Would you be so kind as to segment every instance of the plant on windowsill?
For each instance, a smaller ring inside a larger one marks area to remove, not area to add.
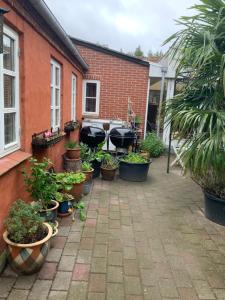
[[[69,141],[65,144],[66,152],[66,157],[70,159],[80,159],[80,151],[81,153],[80,147],[78,143],[79,142],[76,142],[71,140]]]
[[[33,149],[45,149],[57,143],[62,140],[65,134],[65,133],[60,132],[60,131],[59,127],[58,130],[55,132],[54,133],[52,128],[49,132],[49,130],[41,131],[43,132],[36,133],[32,135],[32,145]]]
[[[64,131],[67,135],[68,134],[76,129],[80,128],[79,127],[79,123],[75,121],[71,120],[71,121],[65,123],[64,126]]]
[[[21,200],[17,200],[12,206],[9,212],[9,214],[4,223],[6,230],[3,235],[3,238],[7,245],[7,255],[9,263],[11,266],[17,273],[26,275],[38,272],[42,266],[48,253],[49,247],[49,242],[48,242],[52,235],[52,227],[47,223],[43,223],[44,219],[39,215],[40,205],[37,203],[31,205]]]
[[[30,164],[30,170],[23,170],[22,172],[27,190],[30,194],[32,196],[33,200],[39,203],[41,207],[40,214],[44,217],[46,221],[51,222],[55,222],[57,215],[57,209],[59,205],[56,200],[61,199],[61,193],[58,192],[59,187],[55,179],[55,175],[47,170],[51,167],[51,161],[45,158],[42,162],[38,162],[37,159],[32,158],[29,160]]]

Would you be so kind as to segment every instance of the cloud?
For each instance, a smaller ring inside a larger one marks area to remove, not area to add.
[[[174,20],[183,15],[189,15],[192,13],[188,8],[199,0],[107,0],[87,0],[83,1],[75,0],[44,0],[47,4],[68,34],[94,43],[98,42],[107,45],[111,48],[118,50],[122,49],[125,51],[133,51],[139,44],[146,54],[150,50],[156,51],[160,49],[163,42],[166,38],[177,30]]]

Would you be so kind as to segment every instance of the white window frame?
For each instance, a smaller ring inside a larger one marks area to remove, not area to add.
[[[76,121],[76,108],[77,104],[76,106],[77,90],[77,79],[76,75],[72,74],[71,87],[71,120]]]
[[[53,131],[57,131],[60,127],[61,121],[61,66],[56,60],[52,59],[51,60],[51,65],[50,63],[51,71],[51,86],[50,84],[51,90],[51,116],[53,116],[51,120],[51,129],[52,127]],[[57,106],[55,101],[56,97],[55,98],[56,92],[57,89],[59,92],[59,102]],[[59,80],[58,85],[55,81],[56,75],[56,69],[60,70],[59,71]],[[56,110],[59,110],[59,118],[58,123],[56,123],[56,119],[55,114],[56,116]]]
[[[83,93],[82,110],[83,114],[88,115],[94,115],[98,116],[99,115],[100,99],[100,81],[96,80],[83,80]],[[87,83],[96,83],[96,111],[94,112],[88,112],[85,110],[86,106],[86,87]]]
[[[8,70],[3,68],[3,54],[0,54],[0,158],[15,151],[20,149],[20,108],[19,85],[19,39],[18,34],[9,27],[5,25],[3,27],[3,33],[14,41],[14,67],[15,67],[14,71]],[[14,86],[15,108],[4,108],[4,74],[14,77]],[[15,141],[11,143],[6,145],[5,142],[4,113],[15,113]]]

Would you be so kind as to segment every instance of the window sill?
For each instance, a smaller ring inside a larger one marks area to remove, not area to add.
[[[32,155],[28,153],[18,150],[4,157],[0,158],[0,176],[1,176],[9,171],[24,161],[30,158]]]

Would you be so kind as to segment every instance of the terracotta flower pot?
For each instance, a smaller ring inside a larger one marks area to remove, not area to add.
[[[47,223],[42,223],[48,231],[47,235],[41,240],[34,243],[28,244],[21,244],[12,242],[8,237],[8,233],[6,230],[3,234],[3,238],[7,245],[7,258],[10,265],[17,273],[26,275],[35,273],[39,271],[43,264],[48,253],[50,245],[49,241],[52,236],[53,231],[51,226]]]
[[[118,168],[112,169],[108,169],[101,167],[101,171],[102,179],[105,180],[111,181],[114,180],[116,172],[116,169]]]
[[[77,201],[81,199],[83,192],[83,187],[84,181],[78,184],[74,184],[72,189],[70,190],[70,194],[75,198],[73,199]]]
[[[51,200],[52,205],[51,206],[49,209],[43,210],[40,211],[40,215],[44,218],[46,222],[50,222],[54,223],[56,221],[57,215],[57,210],[59,206],[59,203],[57,201],[53,200]]]
[[[67,148],[67,150],[66,154],[67,158],[72,159],[79,159],[80,157],[80,147],[73,149]]]
[[[88,181],[91,180],[93,175],[94,170],[92,167],[92,169],[88,171],[83,171],[82,169],[82,173],[84,173],[86,177],[86,180],[84,181]]]

